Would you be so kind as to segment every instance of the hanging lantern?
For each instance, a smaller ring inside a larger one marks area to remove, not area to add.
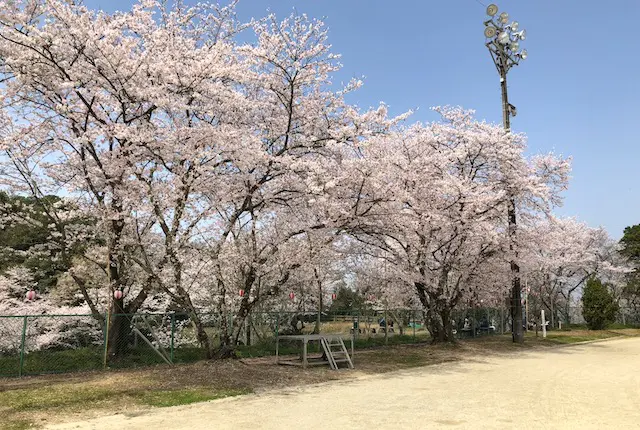
[[[371,301],[375,301],[375,299],[376,299],[374,295],[370,295],[369,300]]]
[[[332,293],[331,298],[333,299],[331,300],[336,300],[337,296],[336,293]]]
[[[292,301],[295,297],[295,294],[292,292],[289,293],[289,297]]]
[[[114,291],[113,295],[116,300],[119,300],[123,298],[123,291],[120,289],[118,289]]]
[[[244,297],[245,293],[245,290],[244,289],[240,289],[239,291],[239,295],[240,297]]]
[[[32,301],[36,298],[36,292],[32,289],[28,291],[26,295],[27,300]]]

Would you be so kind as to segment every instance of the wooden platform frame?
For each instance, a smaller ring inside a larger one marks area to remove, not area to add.
[[[315,357],[309,358],[308,351],[308,345],[310,341],[312,342],[317,341],[322,351],[322,341],[328,344],[332,343],[336,339],[344,341],[342,336],[334,334],[310,334],[306,335],[294,335],[276,336],[276,364],[300,366],[305,367],[317,365],[331,365],[331,363],[321,357]],[[279,343],[280,339],[294,340],[302,342],[302,349],[300,358],[296,359],[281,359],[279,355]],[[350,337],[351,361],[353,364],[354,342],[354,336]]]

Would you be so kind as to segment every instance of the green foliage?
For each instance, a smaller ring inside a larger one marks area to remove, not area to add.
[[[23,371],[25,375],[32,375],[52,373],[61,373],[98,370],[103,369],[103,346],[90,346],[81,348],[60,350],[48,350],[36,351],[25,354]],[[146,367],[165,363],[149,346],[141,345],[136,348],[132,348],[123,359],[110,363],[109,367],[114,369]],[[190,347],[174,349],[174,363],[191,363],[206,359],[204,351],[200,348]],[[0,377],[19,375],[19,354],[0,355]]]
[[[82,252],[82,248],[88,244],[82,243],[69,250],[69,244],[64,242],[60,235],[56,236],[60,229],[65,229],[69,226],[91,225],[95,222],[89,218],[71,217],[63,221],[54,217],[54,212],[71,212],[72,208],[61,204],[61,199],[56,196],[48,196],[38,199],[16,195],[9,195],[0,191],[0,274],[4,273],[11,267],[20,265],[30,270],[33,274],[39,290],[45,290],[55,285],[59,275],[68,270],[71,264],[71,257]]]
[[[640,265],[640,224],[624,228],[624,233],[620,243],[622,245],[621,254],[627,257],[632,261]]]
[[[34,422],[24,416],[32,412],[72,413],[86,411],[88,405],[98,408],[121,403],[132,405],[142,405],[158,407],[167,407],[205,401],[250,393],[253,390],[246,388],[229,388],[195,387],[173,389],[151,388],[135,381],[130,384],[114,384],[102,385],[94,383],[64,383],[48,387],[33,387],[0,391],[0,402],[2,406],[3,416],[0,422],[0,428],[13,429],[33,428]]]
[[[248,394],[253,391],[249,389],[223,389],[213,390],[201,388],[194,388],[190,389],[170,390],[154,391],[150,391],[139,393],[139,399],[141,403],[151,406],[158,407],[169,407],[213,400],[233,396]]]
[[[6,420],[2,423],[3,427],[2,428],[6,430],[16,430],[31,429],[36,427],[35,423],[31,420],[27,419],[12,419],[10,418],[7,422]]]
[[[332,303],[330,307],[330,312],[345,311],[341,313],[348,313],[360,309],[364,307],[364,298],[359,294],[355,291],[345,286],[340,286],[336,293],[336,299]]]
[[[601,330],[607,327],[608,324],[614,322],[619,308],[608,288],[597,278],[593,277],[588,280],[583,292],[582,300],[583,306],[583,316],[589,329],[594,330]]]

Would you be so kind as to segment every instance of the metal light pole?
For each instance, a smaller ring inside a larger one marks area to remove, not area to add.
[[[490,18],[484,22],[485,26],[484,34],[487,40],[486,44],[500,77],[503,115],[503,123],[506,133],[510,132],[510,116],[516,116],[516,108],[508,102],[507,85],[507,73],[514,66],[519,64],[520,60],[527,59],[527,50],[520,50],[520,41],[525,39],[526,35],[525,29],[519,31],[519,24],[515,21],[509,24],[509,16],[505,11],[496,17],[499,8],[494,4],[490,4],[487,8],[487,13]],[[510,241],[510,250],[514,256],[510,263],[512,278],[511,305],[512,327],[512,334],[513,342],[524,343],[521,296],[520,269],[517,263],[517,251],[515,242],[516,226],[516,206],[515,199],[509,190],[509,198],[507,214],[508,220],[508,233]]]

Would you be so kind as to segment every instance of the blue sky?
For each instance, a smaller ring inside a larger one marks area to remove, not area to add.
[[[594,226],[604,226],[614,238],[620,238],[624,226],[640,224],[640,139],[633,122],[640,120],[640,0],[504,0],[494,2],[527,30],[527,40],[522,43],[530,57],[509,73],[509,98],[519,111],[512,123],[512,130],[528,134],[530,153],[550,152],[573,157],[573,169],[570,189],[565,193],[565,205],[556,211],[558,215],[573,216]],[[265,16],[268,10],[283,18],[294,10],[324,20],[329,28],[329,37],[335,52],[341,54],[344,67],[334,80],[338,82],[364,76],[365,86],[349,100],[362,107],[374,106],[383,100],[394,114],[418,108],[413,119],[426,121],[437,119],[428,107],[439,105],[457,105],[476,110],[478,118],[494,122],[501,122],[499,79],[484,43],[483,36],[486,0],[239,0],[238,13],[241,20]],[[129,10],[132,0],[85,0],[87,6],[94,8]]]

